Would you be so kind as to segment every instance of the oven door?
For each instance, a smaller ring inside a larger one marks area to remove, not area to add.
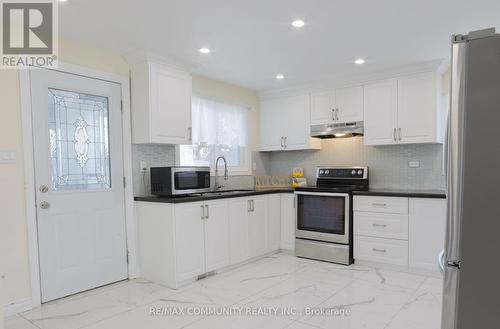
[[[350,196],[346,193],[329,193],[296,191],[296,237],[301,238],[329,242],[345,244],[350,244]]]

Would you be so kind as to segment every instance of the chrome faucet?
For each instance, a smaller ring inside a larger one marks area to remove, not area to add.
[[[224,163],[224,180],[228,180],[228,175],[227,162],[225,157],[221,155],[216,159],[215,166],[215,190],[218,190],[224,186],[218,184],[218,163],[220,159],[222,159]]]

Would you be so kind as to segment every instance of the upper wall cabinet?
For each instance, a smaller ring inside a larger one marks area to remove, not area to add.
[[[442,96],[440,92],[441,81],[439,75],[435,73],[424,73],[366,85],[364,91],[364,124],[365,130],[364,141],[365,145],[379,145],[425,143],[442,143],[445,111],[441,104]]]
[[[321,149],[321,140],[310,138],[310,104],[308,95],[300,95],[298,96],[287,97],[272,99],[268,99],[261,101],[261,151],[277,151],[294,150],[317,149]]]
[[[132,131],[133,143],[189,144],[191,136],[191,112],[192,80],[190,74],[155,63],[149,62],[143,62],[133,66],[131,72],[132,123]]]
[[[397,80],[389,80],[368,85],[365,85],[364,92],[364,141],[365,145],[383,145],[397,143],[396,135],[397,131]]]
[[[311,125],[319,124],[342,123],[359,121],[363,121],[363,86],[339,88],[334,91],[311,93]]]

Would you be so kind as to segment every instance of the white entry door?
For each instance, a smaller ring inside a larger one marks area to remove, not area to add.
[[[124,199],[121,103],[121,88],[119,84],[57,71],[37,69],[31,71],[32,118],[33,125],[38,236],[42,303],[128,278]]]

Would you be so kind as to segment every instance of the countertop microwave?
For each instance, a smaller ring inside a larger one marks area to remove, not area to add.
[[[158,196],[173,196],[208,192],[211,190],[210,173],[210,167],[198,167],[175,166],[171,167],[150,167],[151,187],[151,194]]]

